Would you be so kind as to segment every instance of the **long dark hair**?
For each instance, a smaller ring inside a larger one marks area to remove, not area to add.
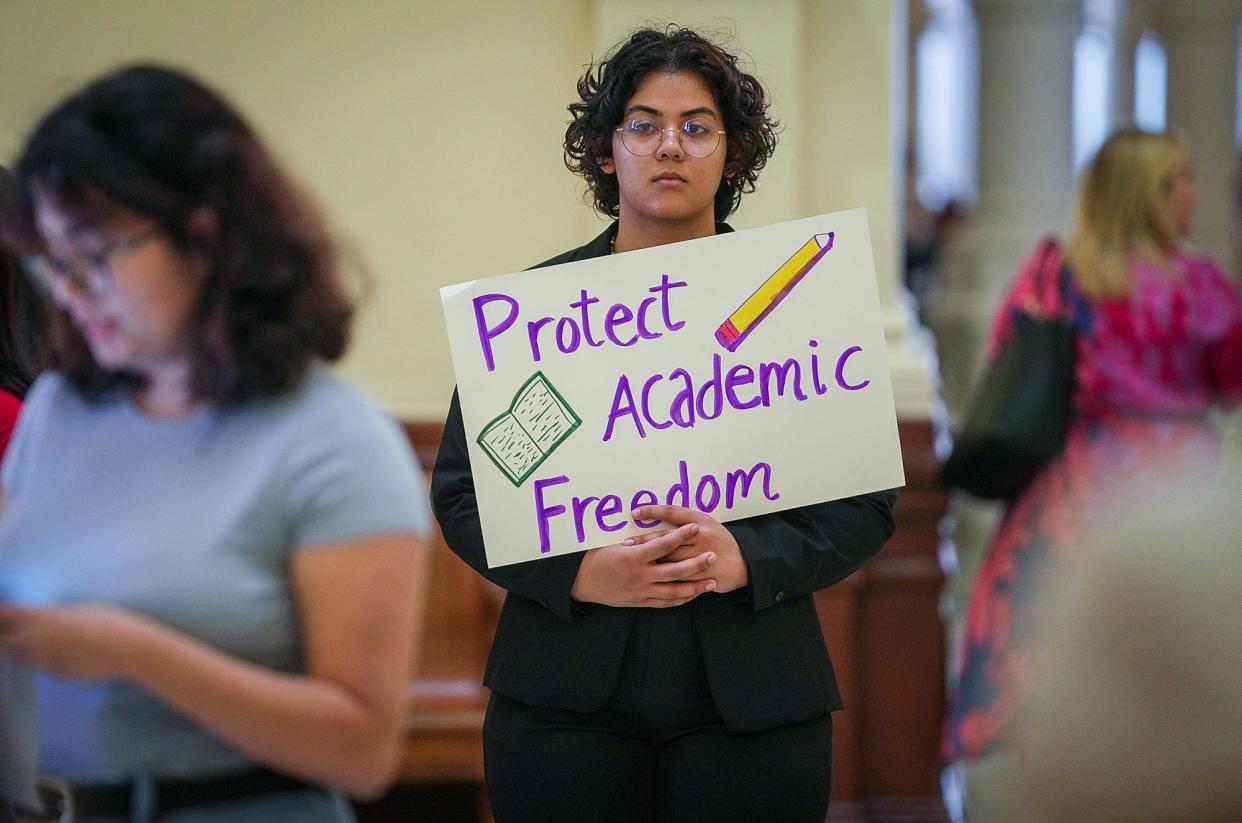
[[[19,398],[23,397],[44,363],[46,345],[46,304],[21,272],[16,253],[6,244],[4,236],[0,232],[0,388]],[[0,224],[16,208],[17,194],[16,185],[9,171],[0,165]]]
[[[226,406],[279,393],[296,386],[315,358],[335,360],[345,351],[352,308],[337,279],[335,253],[313,204],[296,188],[246,122],[216,93],[177,69],[139,64],[104,75],[57,105],[33,130],[15,168],[19,191],[16,231],[27,244],[41,243],[32,216],[36,194],[88,224],[98,224],[119,207],[150,218],[177,248],[199,254],[209,263],[206,280],[188,331],[192,365],[190,389],[196,398]],[[118,384],[142,382],[138,375],[102,370],[64,311],[54,311],[51,361],[88,397],[96,397]],[[192,218],[209,214],[210,231]]]
[[[623,116],[626,103],[644,79],[653,72],[691,72],[701,77],[721,108],[727,137],[726,172],[715,195],[715,218],[722,221],[737,208],[744,192],[753,191],[758,175],[775,149],[777,123],[766,116],[769,102],[760,80],[739,68],[737,57],[690,29],[671,26],[663,30],[640,28],[588,69],[577,84],[579,99],[568,106],[572,118],[564,139],[565,166],[585,179],[598,212],[616,218],[619,214],[619,188],[616,175],[603,172],[598,160],[612,157],[612,137]]]

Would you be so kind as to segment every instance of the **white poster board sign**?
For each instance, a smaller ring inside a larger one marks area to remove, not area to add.
[[[659,502],[695,508],[725,521],[904,485],[904,478],[866,212],[856,209],[786,223],[459,284],[441,290],[489,566],[499,566],[612,544],[643,530],[628,517],[632,507]]]

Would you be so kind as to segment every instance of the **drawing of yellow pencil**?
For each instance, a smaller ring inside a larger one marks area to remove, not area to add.
[[[730,352],[735,351],[748,334],[768,315],[833,246],[834,232],[816,234],[804,244],[782,265],[759,286],[715,331],[715,336],[722,346]]]

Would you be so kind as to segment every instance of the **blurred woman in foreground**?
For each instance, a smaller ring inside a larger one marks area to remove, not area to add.
[[[353,819],[338,791],[371,795],[386,785],[397,759],[421,593],[427,506],[413,458],[398,428],[325,366],[345,351],[351,308],[338,283],[330,244],[317,217],[245,122],[219,97],[184,73],[140,65],[107,75],[61,102],[31,134],[16,167],[21,197],[16,229],[32,252],[23,265],[54,302],[52,364],[31,391],[0,481],[8,508],[0,522],[0,648],[39,669],[40,768],[69,782],[79,820],[342,821]]]

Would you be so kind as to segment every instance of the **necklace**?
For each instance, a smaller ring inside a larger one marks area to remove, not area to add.
[[[616,246],[616,235],[614,234],[610,239],[610,255],[616,254],[615,244]]]

